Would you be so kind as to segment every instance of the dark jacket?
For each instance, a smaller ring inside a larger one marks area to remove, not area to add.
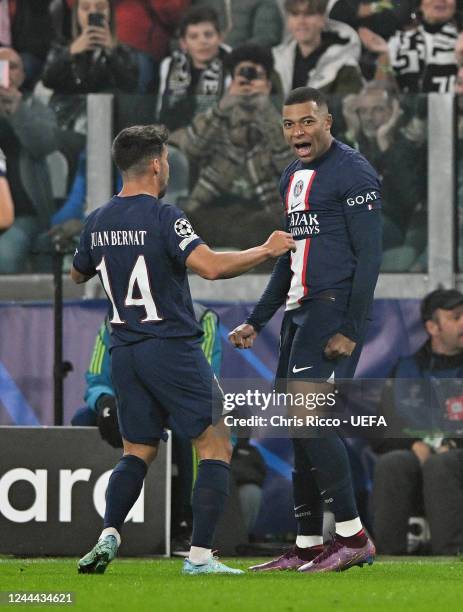
[[[44,60],[50,47],[52,24],[52,20],[49,9],[52,0],[16,0],[14,14],[11,25],[12,35],[12,45],[17,52],[21,53],[26,52],[30,53]]]
[[[55,94],[80,94],[113,92],[117,91],[130,92],[136,91],[138,82],[138,72],[136,55],[130,48],[124,45],[118,45],[111,51],[103,50],[89,51],[74,55],[70,54],[68,45],[62,44],[54,44],[47,57],[43,72],[42,79],[44,85],[53,90]]]

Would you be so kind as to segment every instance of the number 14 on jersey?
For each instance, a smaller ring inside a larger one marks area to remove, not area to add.
[[[154,322],[162,320],[158,313],[151,290],[146,262],[144,256],[140,255],[135,264],[130,275],[124,304],[125,307],[143,307],[145,310],[145,317],[140,320],[141,323],[150,322]],[[123,324],[127,322],[123,320],[120,314],[114,298],[105,257],[103,257],[96,269],[100,274],[101,280],[106,294],[112,305],[113,311],[113,318],[110,320],[111,324]],[[137,284],[140,296],[139,298],[134,297],[134,292],[135,284]]]

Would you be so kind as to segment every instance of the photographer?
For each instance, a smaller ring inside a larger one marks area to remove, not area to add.
[[[271,99],[273,68],[273,59],[270,51],[257,45],[247,44],[233,50],[227,60],[233,78],[226,94],[219,103],[204,113],[198,114],[189,128],[178,130],[171,135],[170,142],[179,148],[187,156],[193,176],[191,192],[184,206],[199,233],[213,246],[233,246],[237,248],[247,248],[262,236],[281,225],[278,184],[281,172],[294,158],[283,137],[280,117]],[[252,231],[243,232],[243,220]]]

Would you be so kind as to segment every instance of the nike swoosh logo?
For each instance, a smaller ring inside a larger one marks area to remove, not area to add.
[[[296,511],[301,508],[303,508],[305,504],[304,504],[294,507],[294,511]]]
[[[299,368],[297,368],[294,364],[292,372],[295,373],[296,373],[309,369],[310,369],[314,366],[310,366]]]

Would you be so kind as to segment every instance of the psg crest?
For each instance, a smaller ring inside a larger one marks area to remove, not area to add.
[[[304,184],[303,180],[298,180],[295,185],[294,188],[293,193],[295,197],[298,197],[301,193],[303,189],[304,185]]]
[[[174,225],[174,229],[177,235],[183,238],[187,238],[194,234],[194,231],[190,223],[186,218],[180,218],[176,220]]]

